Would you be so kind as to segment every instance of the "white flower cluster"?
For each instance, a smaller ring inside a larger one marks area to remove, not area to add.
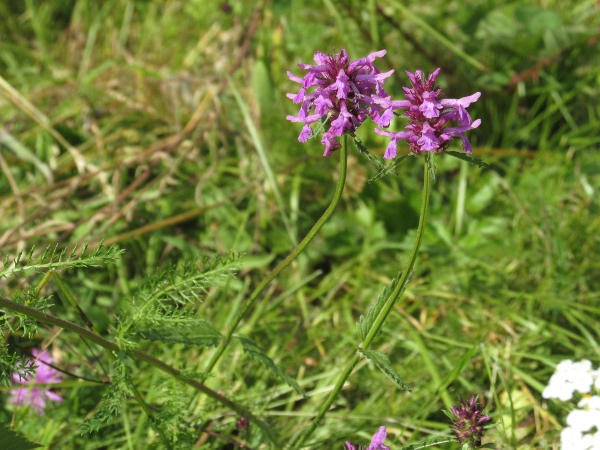
[[[543,391],[542,396],[548,399],[552,398],[564,401],[572,400],[575,390],[584,395],[578,404],[579,409],[573,409],[566,418],[567,426],[561,431],[561,450],[600,450],[600,396],[590,394],[593,388],[600,390],[600,369],[594,370],[590,361],[586,360],[576,362],[565,360],[557,365],[555,372],[552,376],[547,387]]]

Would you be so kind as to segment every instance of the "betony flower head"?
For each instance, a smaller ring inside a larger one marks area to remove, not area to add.
[[[387,435],[385,426],[381,426],[377,432],[373,436],[370,444],[366,450],[390,450],[390,448],[383,443],[386,439]],[[345,445],[347,450],[357,450],[357,449],[354,445],[347,441],[346,441]],[[359,444],[358,450],[361,450],[365,448]]]
[[[484,414],[481,405],[477,402],[477,397],[473,395],[468,403],[461,401],[459,408],[452,407],[450,409],[455,418],[451,428],[455,435],[459,443],[463,444],[467,443],[476,448],[481,446],[481,441],[485,428],[486,423],[492,421],[488,415]]]
[[[321,141],[325,146],[324,156],[327,156],[340,147],[338,138],[346,133],[352,135],[368,116],[379,126],[387,128],[394,114],[390,106],[385,106],[391,101],[383,87],[383,83],[394,71],[382,73],[373,65],[374,60],[385,55],[386,50],[370,53],[367,57],[351,61],[346,51],[342,49],[332,56],[317,52],[313,55],[316,66],[300,63],[299,67],[308,71],[303,79],[288,72],[289,79],[302,85],[298,94],[288,93],[287,97],[302,105],[297,116],[288,115],[286,120],[305,123],[297,140],[304,143],[313,135],[312,124],[326,118],[326,130],[323,134]]]
[[[46,350],[42,351],[37,349],[33,349],[34,360],[28,361],[27,366],[37,366],[34,379],[30,380],[24,372],[20,371],[13,373],[12,377],[14,382],[24,385],[28,385],[32,381],[34,385],[38,384],[57,383],[62,381],[60,373],[48,365],[53,361],[52,357]],[[47,400],[58,402],[64,401],[62,397],[51,391],[46,387],[25,386],[10,391],[11,395],[10,402],[21,405],[31,405],[33,409],[41,415],[43,415]]]
[[[406,72],[412,84],[412,88],[404,87],[406,100],[394,101],[388,98],[377,99],[378,104],[386,111],[400,109],[404,109],[409,122],[404,131],[395,133],[375,128],[375,132],[392,138],[383,158],[394,158],[397,153],[397,142],[405,139],[414,154],[420,154],[424,151],[438,153],[443,151],[454,137],[460,137],[465,152],[471,153],[471,146],[464,133],[479,126],[481,122],[480,118],[473,121],[467,111],[467,107],[481,96],[479,92],[467,97],[459,99],[440,99],[441,88],[435,86],[435,80],[441,69],[439,68],[427,77],[419,69],[414,73]],[[456,126],[446,126],[452,121],[456,122]]]

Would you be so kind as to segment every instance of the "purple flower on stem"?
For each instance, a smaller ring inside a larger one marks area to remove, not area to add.
[[[479,92],[470,96],[459,99],[439,99],[441,88],[433,86],[441,68],[438,68],[426,78],[421,70],[417,70],[414,74],[407,72],[413,88],[404,87],[406,100],[394,101],[387,99],[378,99],[380,106],[386,110],[405,109],[405,114],[409,119],[409,125],[405,126],[405,131],[395,133],[375,128],[378,134],[387,136],[392,138],[383,158],[394,158],[397,153],[397,141],[406,140],[413,153],[420,154],[425,151],[442,152],[454,137],[459,137],[462,141],[463,150],[467,153],[471,153],[471,146],[464,133],[479,126],[481,122],[480,118],[473,121],[467,111],[467,107],[481,96]],[[457,127],[445,127],[451,121],[456,121]]]
[[[372,438],[371,442],[367,450],[390,450],[390,448],[384,444],[387,435],[385,426],[381,426]],[[356,450],[356,447],[352,444],[346,440],[345,446],[346,445],[347,450]],[[365,448],[359,445],[358,450]]]
[[[486,423],[492,421],[488,415],[484,414],[481,405],[477,402],[477,397],[473,395],[468,403],[460,401],[460,408],[450,408],[452,414],[456,417],[453,421],[453,425],[451,428],[455,435],[459,443],[463,444],[468,443],[475,448],[481,446],[481,441],[485,428]]]
[[[320,140],[325,146],[324,156],[328,156],[341,146],[337,138],[347,133],[352,135],[368,116],[379,126],[388,127],[393,116],[392,103],[383,88],[383,83],[394,71],[382,73],[373,65],[374,60],[385,55],[386,50],[370,53],[367,57],[351,61],[346,51],[342,48],[340,52],[330,56],[317,51],[314,55],[315,66],[299,63],[299,67],[309,71],[302,79],[288,72],[289,79],[302,85],[298,94],[286,94],[295,103],[302,103],[297,116],[287,115],[287,120],[304,123],[298,141],[305,142],[313,135],[312,124],[326,118],[327,129]],[[313,87],[312,93],[307,91]]]
[[[36,384],[58,383],[62,381],[60,373],[48,365],[53,361],[52,357],[46,350],[40,351],[34,348],[32,352],[35,360],[31,360],[25,365],[30,366],[36,365],[37,369],[34,379],[30,380],[24,372],[20,371],[13,373],[12,377],[14,382],[24,385],[26,385],[33,381],[33,386],[28,386],[10,390],[11,395],[10,402],[21,405],[31,405],[33,409],[41,415],[43,415],[47,400],[58,402],[63,401],[63,398],[54,392],[50,391],[48,387],[35,387]]]

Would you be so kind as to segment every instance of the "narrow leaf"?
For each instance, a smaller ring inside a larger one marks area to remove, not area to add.
[[[453,442],[456,442],[456,440],[453,436],[451,437],[437,437],[425,439],[402,448],[402,450],[417,450],[432,447],[436,447],[442,444]]]
[[[374,156],[372,155],[357,136],[352,135],[353,140],[358,150],[366,156],[369,161],[375,165],[380,172],[384,171],[386,167]]]
[[[384,167],[384,170],[380,171],[377,175],[368,180],[368,182],[371,182],[381,178],[391,173],[397,176],[397,174],[393,171],[407,158],[413,155],[412,153],[408,153],[408,154],[402,156],[396,159],[393,163],[389,165]]]
[[[270,371],[298,393],[306,397],[305,391],[298,385],[296,381],[284,374],[275,364],[271,358],[267,356],[261,348],[253,341],[249,339],[237,336],[242,345],[244,352],[248,353],[253,358],[258,360]]]
[[[498,168],[483,161],[482,160],[467,154],[454,151],[445,151],[444,153],[448,154],[456,158],[463,160],[479,167],[487,169],[492,170],[498,173],[500,172]]]
[[[366,316],[361,315],[356,325],[358,334],[361,340],[364,341],[375,321],[379,315],[389,296],[394,290],[402,273],[401,271],[392,281],[389,286],[384,287],[383,291],[378,297],[375,303],[369,307]],[[403,287],[400,293],[401,294],[405,288]],[[410,278],[410,276],[406,282],[407,285]]]
[[[21,450],[27,450],[41,447],[43,446],[32,442],[21,436],[21,435],[10,429],[8,427],[6,423],[0,423],[0,449]]]
[[[357,350],[365,357],[370,360],[387,376],[395,383],[398,388],[412,392],[410,388],[406,385],[402,379],[392,366],[387,356],[381,353],[375,351],[362,349],[360,348]]]
[[[435,182],[436,178],[436,167],[434,161],[434,156],[435,154],[431,152],[427,152],[426,155],[426,163],[428,166],[429,175],[432,181]]]
[[[187,326],[178,326],[149,328],[136,331],[136,335],[144,339],[155,341],[159,341],[167,343],[182,343],[197,346],[217,346],[222,337],[218,330],[209,322],[204,320],[197,320],[193,325]]]

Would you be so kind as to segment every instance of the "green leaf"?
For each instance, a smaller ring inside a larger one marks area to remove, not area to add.
[[[168,327],[164,327],[149,328],[137,331],[136,335],[144,339],[155,341],[159,341],[167,343],[180,343],[197,346],[216,346],[221,341],[222,337],[218,330],[208,321],[200,319],[196,321],[191,325],[181,325]]]
[[[435,447],[441,444],[453,442],[456,442],[456,439],[453,437],[435,437],[431,438],[428,438],[418,442],[412,444],[402,448],[401,450],[417,450],[430,447]]]
[[[249,339],[237,336],[242,345],[244,352],[248,353],[253,358],[258,360],[269,370],[294,390],[303,396],[306,396],[305,391],[298,385],[296,381],[284,374],[275,364],[270,357],[269,358],[259,346],[253,341]]]
[[[442,383],[438,388],[436,392],[442,391],[454,381],[457,379],[460,374],[468,365],[477,352],[480,344],[476,344],[467,351],[454,367],[450,373],[446,376]]]
[[[477,166],[481,168],[485,168],[499,173],[500,172],[498,168],[483,161],[467,154],[454,151],[445,151],[444,153],[454,157],[465,161]]]
[[[376,180],[381,178],[391,173],[397,176],[397,174],[393,171],[407,158],[414,155],[411,153],[402,156],[398,158],[391,164],[387,166],[375,176],[368,180],[369,183]]]
[[[426,160],[426,164],[428,165],[429,175],[432,181],[435,182],[436,180],[436,167],[434,161],[434,156],[435,154],[431,152],[427,152],[425,156]]]
[[[358,352],[362,355],[373,362],[383,373],[395,383],[398,388],[412,392],[410,388],[406,385],[402,379],[392,366],[387,356],[381,353],[375,351],[358,348]]]
[[[309,136],[308,140],[315,138],[323,133],[325,126],[327,123],[331,115],[330,114],[320,120],[317,124],[313,130],[312,134]]]
[[[361,340],[364,341],[369,332],[384,306],[389,296],[394,290],[402,273],[401,271],[392,281],[389,286],[385,287],[375,303],[369,307],[366,316],[361,315],[356,325],[358,334]],[[404,287],[403,287],[399,294],[402,294]],[[407,278],[406,285],[408,282],[410,277]]]
[[[372,155],[357,136],[351,135],[356,146],[358,150],[366,156],[369,161],[373,163],[377,168],[381,172],[385,170],[386,168],[376,157]]]
[[[0,448],[9,450],[27,450],[42,447],[42,445],[34,443],[21,436],[21,435],[8,428],[7,424],[3,423],[0,423]]]

